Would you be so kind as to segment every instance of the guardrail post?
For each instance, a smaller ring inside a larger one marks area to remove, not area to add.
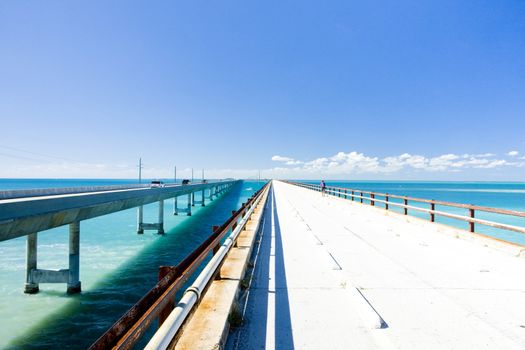
[[[195,206],[195,192],[192,192],[191,195],[191,206]]]
[[[187,216],[191,216],[193,214],[191,213],[192,199],[191,194],[188,194],[187,212]]]
[[[430,208],[432,212],[431,211],[430,216],[430,220],[431,222],[435,222],[435,213],[433,213],[433,212],[435,209],[435,203],[433,202],[431,202],[430,205],[431,208]]]
[[[26,270],[26,281],[24,289],[24,293],[31,294],[36,294],[39,290],[39,283],[33,283],[31,276],[32,270],[37,270],[37,233],[32,233],[27,236],[27,241],[26,245],[27,247]]]
[[[341,190],[339,187],[338,192],[338,197],[341,198]]]
[[[360,198],[360,203],[363,203],[363,192],[359,192],[361,193]]]
[[[385,210],[389,210],[389,197],[387,193],[385,196]]]
[[[371,203],[370,201],[371,206],[375,206],[375,200],[374,202],[375,196],[375,194],[373,193],[370,194],[371,199]]]
[[[205,205],[205,189],[203,189],[202,192],[202,204],[201,204],[203,208]]]
[[[404,215],[408,215],[408,209],[407,207],[408,203],[408,199],[406,198],[404,198]]]
[[[355,200],[354,195],[354,190],[352,190],[351,193],[351,200],[354,201]]]
[[[347,199],[347,189],[345,189],[344,192],[344,199]]]
[[[475,232],[475,223],[471,221],[470,223],[469,221],[469,228],[470,232]],[[469,209],[469,214],[470,218],[474,218],[475,217],[475,213],[474,209]]]
[[[81,290],[81,283],[79,279],[80,267],[80,243],[79,239],[80,233],[80,226],[79,221],[69,224],[69,273],[67,285],[67,293],[70,294],[79,293]]]

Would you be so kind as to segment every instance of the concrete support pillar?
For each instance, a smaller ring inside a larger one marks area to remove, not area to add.
[[[137,212],[137,232],[138,234],[142,234],[144,233],[143,224],[143,206],[139,206]]]
[[[159,201],[158,224],[158,234],[164,234],[164,225],[163,227],[164,219],[164,200],[160,200],[162,201]]]
[[[204,207],[205,205],[205,189],[203,189],[202,192],[202,201],[201,206]]]
[[[188,198],[187,211],[187,215],[190,216],[192,215],[191,210],[192,202],[191,200],[192,194],[188,194]]]
[[[79,222],[74,222],[69,225],[69,275],[67,285],[67,294],[79,293],[81,290],[81,283],[79,279],[80,269],[80,226]]]
[[[39,292],[39,287],[38,283],[33,283],[31,276],[32,270],[37,270],[37,233],[34,233],[27,236],[27,249],[26,272],[26,281],[24,291],[24,293],[33,294]]]

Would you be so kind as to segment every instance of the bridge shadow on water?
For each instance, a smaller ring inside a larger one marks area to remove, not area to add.
[[[66,305],[47,317],[36,326],[28,330],[25,335],[12,341],[7,349],[86,349],[157,282],[158,268],[162,265],[176,265],[211,234],[211,227],[222,223],[230,216],[232,210],[237,209],[239,200],[243,194],[243,186],[241,182],[219,198],[196,211],[193,216],[181,222],[153,243],[147,246],[133,258],[93,288],[78,295],[66,296],[65,293],[47,292],[71,299]],[[157,326],[153,326],[148,333],[152,334]],[[142,348],[145,343],[137,346]]]
[[[238,330],[238,349],[261,349],[265,348],[286,349],[294,349],[294,344],[287,282],[281,231],[274,193],[272,188],[269,200],[269,205],[266,209],[265,220],[261,238],[259,252],[253,275],[253,279],[249,297],[245,323],[244,327]],[[269,324],[270,320],[274,320],[274,324]],[[272,237],[273,239],[273,251],[272,248]]]

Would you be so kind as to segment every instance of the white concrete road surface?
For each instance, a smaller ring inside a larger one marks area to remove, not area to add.
[[[263,233],[245,311],[245,325],[231,332],[227,346],[231,349],[516,349],[525,349],[525,258],[513,256],[508,250],[488,247],[481,241],[457,238],[456,230],[387,212],[383,210],[333,197],[322,197],[320,193],[275,181],[264,218]]]

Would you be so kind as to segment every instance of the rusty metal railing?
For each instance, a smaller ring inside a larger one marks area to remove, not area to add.
[[[525,228],[523,227],[512,225],[476,218],[475,212],[478,211],[511,216],[525,218],[525,212],[458,203],[404,196],[348,188],[327,186],[324,191],[330,195],[362,203],[367,202],[372,206],[376,206],[377,203],[383,203],[385,210],[389,210],[391,206],[402,208],[404,215],[409,215],[409,209],[412,210],[427,213],[431,222],[435,222],[436,216],[446,217],[466,222],[468,223],[468,228],[470,232],[476,232],[475,228],[475,224],[521,233],[525,233]],[[468,210],[469,216],[460,215],[440,210],[436,210],[436,205],[465,209]],[[305,183],[286,181],[285,182],[305,188],[317,191],[322,191],[321,186]],[[430,208],[425,208],[408,204],[411,202],[428,204]],[[393,198],[402,200],[402,203],[389,201]]]
[[[208,238],[176,266],[160,267],[159,276],[160,281],[96,341],[90,346],[89,350],[111,349],[130,349],[139,341],[155,320],[159,319],[159,327],[173,308],[175,296],[177,292],[203,262],[208,254],[216,252],[227,233],[236,228],[239,223],[263,194],[269,183],[267,183],[236,211],[232,211],[232,216],[220,226],[213,226],[212,233]]]

